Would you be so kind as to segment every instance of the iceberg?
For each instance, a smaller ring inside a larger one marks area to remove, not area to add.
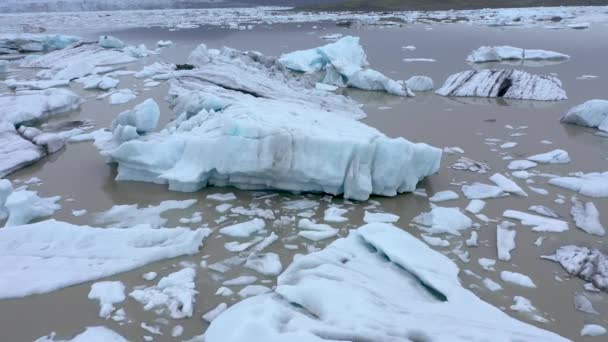
[[[552,51],[532,49],[525,49],[509,46],[483,46],[473,51],[467,58],[467,61],[472,63],[499,62],[505,60],[562,60],[569,59],[570,56],[560,53]]]
[[[250,341],[252,336],[264,341],[451,341],[493,340],[498,341],[569,341],[558,335],[515,320],[496,308],[484,302],[460,285],[458,278],[459,269],[453,262],[403,230],[389,224],[373,223],[352,231],[349,236],[335,241],[324,249],[298,258],[278,277],[276,290],[246,299],[228,308],[214,319],[205,334],[205,342],[227,342]],[[354,302],[344,298],[358,298]]]
[[[29,295],[46,293],[69,286],[109,276],[134,269],[155,261],[196,253],[204,238],[211,232],[207,229],[163,228],[158,229],[139,227],[133,227],[128,229],[110,228],[97,228],[86,226],[79,226],[53,220],[48,220],[28,225],[0,228],[0,299],[25,297]]]
[[[569,110],[561,119],[562,122],[588,127],[592,127],[608,133],[608,100],[604,100],[594,99],[595,100],[590,100],[582,104],[576,106]]]
[[[359,37],[346,36],[332,43],[312,49],[295,51],[281,56],[278,62],[290,70],[309,73],[325,71],[325,76],[322,83],[343,87],[348,86],[365,90],[374,90],[385,91],[391,94],[401,96],[413,96],[412,92],[404,84],[388,78],[380,72],[370,69],[365,69],[368,65],[367,57],[359,41]]]
[[[47,217],[53,215],[53,213],[61,208],[61,206],[55,202],[60,200],[60,196],[45,198],[40,197],[36,191],[18,190],[10,193],[6,198],[3,211],[7,211],[8,217],[4,227],[18,226],[26,224],[35,219]]]
[[[46,154],[43,148],[22,137],[17,131],[12,123],[5,121],[0,121],[0,177],[4,177],[11,173],[35,162],[43,158]]]
[[[551,164],[563,164],[571,162],[568,152],[560,149],[556,149],[548,152],[527,157],[527,160],[538,163]]]
[[[185,71],[172,71],[152,77],[158,79],[170,79],[169,97],[178,117],[161,131],[123,142],[116,147],[102,152],[118,165],[117,180],[133,180],[167,184],[172,191],[196,191],[208,185],[233,186],[243,189],[276,189],[289,191],[320,192],[343,195],[347,198],[365,200],[372,194],[388,196],[414,190],[418,181],[438,170],[442,151],[422,143],[414,143],[402,138],[391,139],[375,129],[353,119],[365,116],[356,103],[341,96],[314,89],[314,85],[286,72],[272,59],[256,53],[245,53],[230,49],[207,51],[207,58],[201,59],[202,49],[196,49],[196,54],[203,67]]]
[[[567,99],[566,93],[562,88],[561,82],[558,78],[551,76],[544,76],[534,75],[524,71],[516,70],[481,70],[477,71],[471,70],[461,72],[450,76],[436,93],[443,96],[478,97],[491,97],[513,99],[550,101],[563,100]]]

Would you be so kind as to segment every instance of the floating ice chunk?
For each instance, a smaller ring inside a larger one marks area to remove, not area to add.
[[[507,149],[512,148],[516,146],[517,146],[518,143],[514,142],[508,142],[501,144],[499,147],[503,149]]]
[[[236,200],[236,197],[234,193],[217,193],[215,194],[211,194],[206,196],[207,199],[223,202],[229,201]]]
[[[478,245],[478,234],[476,231],[472,231],[471,234],[470,238],[465,241],[465,245],[469,247],[477,247]]]
[[[515,225],[507,221],[502,221],[497,227],[497,252],[499,260],[508,261],[511,259],[511,251],[515,249],[516,245],[515,241],[516,231],[509,228]]]
[[[600,221],[599,216],[599,212],[593,202],[588,202],[584,203],[576,199],[573,199],[573,204],[570,212],[574,220],[577,227],[586,232],[590,234],[601,236],[605,235],[605,230]]]
[[[80,37],[55,34],[43,34],[22,33],[18,34],[0,34],[0,51],[6,49],[8,53],[47,52],[66,48],[68,46],[81,40]]]
[[[467,61],[472,63],[497,62],[504,60],[561,60],[568,59],[570,56],[560,53],[552,51],[543,50],[525,49],[508,46],[483,46],[473,51],[467,58]]]
[[[143,279],[146,280],[150,281],[155,279],[156,278],[158,274],[155,272],[146,272],[148,273],[144,273],[142,276]]]
[[[53,80],[71,80],[83,77],[92,73],[93,69],[95,68],[95,64],[87,61],[76,61],[76,62],[65,67],[61,69],[54,69],[50,72],[54,74],[52,77]]]
[[[469,203],[465,209],[467,211],[473,214],[478,214],[485,207],[486,203],[485,201],[477,199],[472,199]]]
[[[444,147],[443,152],[446,154],[464,153],[464,151],[462,148],[458,147]]]
[[[489,290],[493,292],[499,291],[503,289],[502,286],[491,279],[487,278],[484,278],[483,281],[484,286]]]
[[[146,57],[151,54],[157,54],[157,52],[150,50],[149,51],[145,45],[146,44],[141,44],[137,46],[133,46],[129,45],[122,49],[122,51],[126,54],[135,58],[139,58]]]
[[[555,334],[512,319],[496,308],[483,302],[476,296],[462,287],[457,277],[458,269],[454,263],[406,232],[391,225],[377,223],[367,225],[352,231],[349,237],[337,240],[324,249],[298,258],[280,275],[274,292],[243,300],[229,308],[213,320],[205,335],[206,342],[234,342],[251,340],[251,327],[255,327],[257,339],[268,341],[298,340],[306,341],[354,340],[361,341],[389,341],[402,342],[420,339],[438,341],[507,340],[558,342],[567,340]],[[344,298],[359,298],[356,302]],[[468,314],[463,317],[464,309]]]
[[[382,90],[394,95],[405,96],[413,95],[406,86],[389,78],[377,71],[370,69],[364,69],[368,64],[366,55],[359,42],[359,37],[346,36],[335,42],[320,47],[307,50],[301,50],[282,55],[278,61],[287,68],[291,70],[310,73],[325,70],[326,74],[323,83],[338,86],[348,86],[368,90]]]
[[[327,40],[334,41],[338,40],[343,37],[343,35],[338,33],[334,34],[329,34],[322,36],[321,35],[321,39]]]
[[[580,333],[581,336],[591,336],[595,337],[596,336],[600,336],[606,334],[608,330],[602,326],[594,324],[588,324],[584,325]]]
[[[7,121],[14,124],[18,124],[32,120],[62,113],[79,108],[82,101],[80,97],[72,91],[65,89],[51,89],[39,91],[27,91],[19,92],[15,95],[0,95],[0,107],[2,111],[0,114],[0,121]]]
[[[494,198],[501,197],[506,195],[501,187],[476,182],[470,185],[463,185],[462,190],[466,198],[471,199],[481,199]]]
[[[122,112],[117,117],[112,123],[112,127],[113,131],[118,125],[134,127],[139,134],[149,133],[156,129],[160,115],[160,110],[158,105],[154,100],[150,98],[137,105],[133,109]]]
[[[527,158],[528,160],[539,163],[557,164],[568,163],[570,162],[570,158],[568,152],[560,149],[557,149],[546,153],[534,155]]]
[[[144,305],[144,310],[148,311],[152,309],[164,310],[168,310],[171,317],[177,319],[188,317],[192,317],[193,311],[193,306],[197,292],[195,288],[194,280],[197,272],[192,268],[184,268],[165,277],[161,278],[156,286],[139,289],[133,291],[128,295]]]
[[[538,164],[534,162],[527,160],[514,160],[509,163],[507,167],[510,170],[526,170],[537,166]]]
[[[430,234],[437,234],[446,233],[459,236],[461,231],[470,228],[473,222],[457,208],[448,208],[435,206],[430,212],[426,212],[416,216],[413,220],[414,223],[424,226],[420,228]]]
[[[222,234],[234,237],[248,237],[257,232],[265,228],[265,221],[259,218],[255,218],[249,221],[239,223],[229,226],[220,229],[219,232]]]
[[[4,227],[18,226],[26,224],[37,218],[42,218],[50,216],[56,211],[60,209],[60,205],[56,203],[62,198],[59,196],[45,198],[39,197],[37,191],[20,190],[16,191],[13,191],[6,199],[4,206],[9,215]]]
[[[542,258],[558,262],[569,273],[577,276],[592,283],[595,287],[603,291],[608,291],[608,256],[596,249],[590,249],[586,247],[580,247],[573,245],[567,245],[557,249],[554,255],[540,257]]]
[[[121,89],[114,91],[109,94],[109,103],[113,105],[126,103],[136,98],[137,97],[137,93],[130,89]]]
[[[100,47],[111,49],[121,49],[125,47],[125,46],[124,42],[117,38],[112,36],[108,36],[106,35],[104,36],[100,36],[98,40],[98,43]]]
[[[487,258],[479,258],[478,261],[479,265],[483,267],[486,271],[494,271],[494,267],[496,263],[496,260]]]
[[[173,42],[170,40],[160,40],[155,44],[159,47],[165,47],[173,45]]]
[[[604,100],[594,99],[595,100],[590,100],[584,103],[571,108],[561,119],[562,122],[574,124],[587,127],[597,128],[602,131],[608,132],[608,100]]]
[[[342,216],[348,212],[348,210],[336,207],[330,207],[325,210],[324,215],[324,221],[329,222],[344,222],[348,220],[347,218]]]
[[[139,78],[147,78],[152,77],[159,74],[167,74],[173,72],[177,67],[173,64],[168,64],[156,62],[152,64],[145,66],[141,71],[134,73],[134,77]]]
[[[339,231],[326,224],[318,224],[314,223],[308,219],[305,218],[300,220],[297,227],[304,230],[298,232],[298,235],[310,240],[314,241],[318,241],[332,237],[337,235]]]
[[[603,173],[591,173],[585,174],[575,177],[558,177],[550,179],[548,182],[553,185],[571,190],[590,197],[608,197],[608,171]]]
[[[518,285],[524,287],[532,288],[536,288],[536,286],[532,280],[527,276],[523,274],[515,272],[505,271],[500,272],[500,276],[503,281]]]
[[[83,84],[83,89],[93,89],[97,88],[103,90],[108,90],[116,87],[120,82],[120,80],[111,77],[105,76],[92,75],[90,76],[84,77],[77,80],[76,81]]]
[[[590,314],[598,315],[599,314],[594,308],[592,303],[585,295],[578,293],[576,293],[574,297],[574,301],[575,309],[582,312]]]
[[[183,228],[161,229],[154,229],[134,227],[129,229],[97,228],[73,225],[53,220],[48,220],[34,224],[0,229],[0,298],[17,298],[35,294],[47,293],[65,287],[131,270],[152,262],[177,256],[196,253],[204,238],[211,232],[205,229],[192,230]]]
[[[275,253],[267,253],[263,254],[253,254],[248,257],[246,262],[244,266],[251,269],[264,275],[270,275],[275,276],[279,274],[282,270],[282,265],[278,255]]]
[[[218,316],[228,308],[227,304],[225,303],[220,303],[214,308],[203,315],[202,318],[209,323],[210,323]]]
[[[549,217],[556,218],[560,217],[556,212],[549,208],[545,206],[538,205],[536,206],[531,206],[527,209],[541,215]]]
[[[8,79],[3,82],[6,86],[12,89],[19,90],[43,90],[56,87],[65,86],[69,85],[69,80],[44,80],[24,81],[20,81],[13,79]]]
[[[527,197],[529,195],[525,191],[514,182],[503,175],[499,173],[495,173],[495,174],[488,178],[506,192],[515,194],[521,196]]]
[[[436,60],[435,59],[427,58],[407,58],[402,60],[407,63],[414,62],[436,62]]]
[[[430,196],[429,201],[434,202],[439,202],[457,199],[459,198],[459,196],[456,192],[449,190],[445,190],[447,191],[442,191],[435,193],[431,198]]]
[[[379,222],[392,223],[396,222],[401,218],[397,215],[388,213],[377,212],[379,213],[374,213],[367,211],[365,211],[364,218],[363,217],[364,222],[368,223]]]
[[[537,314],[537,310],[528,299],[521,296],[514,296],[513,298],[515,303],[509,307],[511,310],[522,313],[528,316],[533,320],[539,322],[544,323],[548,322],[548,320]]]
[[[96,215],[96,223],[105,224],[110,224],[110,227],[125,228],[144,224],[154,228],[158,228],[167,224],[167,219],[160,216],[165,212],[170,210],[183,209],[189,208],[198,201],[194,199],[189,200],[171,200],[163,201],[156,206],[152,205],[141,208],[136,204],[128,205],[119,205],[113,206],[110,210]]]
[[[99,326],[92,327],[87,327],[85,331],[79,334],[73,338],[69,340],[55,340],[56,334],[54,333],[37,339],[33,342],[128,342],[128,340],[124,338],[112,330],[105,327]]]
[[[566,93],[561,86],[561,81],[553,76],[543,76],[533,75],[523,71],[517,70],[481,70],[477,71],[466,71],[452,75],[447,79],[442,87],[435,92],[443,96],[486,97],[493,97],[528,100],[542,100],[546,101],[563,100],[567,99]]]
[[[532,230],[538,232],[561,232],[565,231],[569,229],[568,223],[564,221],[546,217],[535,215],[530,214],[523,212],[512,210],[507,210],[503,212],[503,216],[508,218],[520,220],[522,225],[532,226]]]
[[[527,187],[534,192],[539,194],[542,195],[547,195],[550,193],[545,189],[529,186]]]
[[[60,70],[76,63],[85,63],[95,66],[93,67],[134,62],[136,59],[120,51],[111,49],[105,49],[95,44],[83,44],[77,47],[68,48],[51,52],[32,59],[24,59],[20,66],[26,68],[44,68]]]
[[[489,165],[486,163],[476,161],[469,158],[464,157],[460,157],[456,163],[451,166],[452,169],[461,170],[465,170],[482,174],[487,173],[490,169]]]
[[[437,237],[428,236],[423,234],[421,234],[421,238],[428,244],[432,246],[439,247],[447,247],[451,244],[448,241]]]
[[[3,177],[11,173],[37,161],[43,158],[46,154],[45,150],[41,147],[22,137],[11,122],[0,120],[0,177]],[[4,203],[0,203],[1,209]]]
[[[247,286],[240,290],[238,293],[240,297],[245,298],[261,295],[271,292],[273,290],[266,286],[260,285],[247,285]]]
[[[423,92],[432,90],[434,88],[434,84],[432,79],[430,77],[426,76],[413,76],[407,80],[406,83],[407,87],[411,90],[415,92]]]
[[[253,283],[257,281],[258,279],[257,277],[253,276],[239,276],[239,277],[228,280],[222,282],[222,285],[227,286],[231,286],[248,285]]]
[[[115,309],[114,304],[122,302],[126,299],[125,294],[125,285],[120,281],[104,281],[91,284],[91,289],[88,295],[88,298],[94,300],[98,300],[100,305],[99,317],[106,319],[109,318],[112,313]]]

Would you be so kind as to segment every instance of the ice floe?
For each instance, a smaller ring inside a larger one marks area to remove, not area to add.
[[[569,229],[568,223],[564,221],[537,215],[529,214],[524,212],[512,210],[507,210],[503,212],[503,216],[509,218],[519,220],[523,225],[532,226],[532,230],[538,232],[561,232],[565,231]]]
[[[407,80],[406,83],[407,87],[412,91],[417,92],[422,92],[429,91],[433,90],[434,86],[433,80],[430,77],[426,76],[413,76]]]
[[[92,283],[88,298],[90,299],[99,301],[100,308],[99,317],[104,318],[109,318],[112,313],[115,309],[114,304],[123,302],[126,298],[125,293],[125,285],[120,281],[104,281],[100,282]]]
[[[457,208],[451,208],[435,206],[430,212],[421,213],[413,219],[414,223],[418,224],[420,229],[430,234],[437,234],[446,233],[454,235],[461,235],[460,231],[465,230],[471,227],[472,221]]]
[[[467,58],[467,61],[472,63],[495,62],[499,62],[505,60],[561,60],[568,59],[570,56],[558,52],[532,49],[525,49],[509,46],[483,46],[473,51]]]
[[[184,268],[180,270],[160,279],[156,286],[133,290],[129,295],[138,302],[144,305],[144,310],[148,311],[154,309],[157,313],[161,313],[166,310],[172,318],[177,319],[188,317],[192,317],[194,308],[195,296],[199,292],[195,290],[195,283],[196,271],[192,268]]]
[[[308,219],[304,218],[298,222],[298,228],[303,229],[297,233],[298,235],[309,240],[318,241],[333,237],[338,234],[339,230],[332,227],[326,224],[318,224],[313,222]]]
[[[100,46],[104,48],[121,49],[125,47],[125,43],[116,37],[110,36],[104,35],[106,36],[100,36],[98,40],[99,47]]]
[[[499,260],[508,261],[511,259],[511,253],[516,247],[515,239],[517,231],[509,229],[515,225],[509,221],[504,221],[497,225],[497,245],[497,254]]]
[[[604,100],[594,99],[595,100],[590,100],[584,103],[571,108],[561,119],[562,122],[574,124],[587,127],[591,127],[599,129],[601,131],[608,132],[608,100]]]
[[[167,219],[161,216],[165,212],[171,210],[188,208],[195,204],[198,200],[193,199],[189,200],[169,200],[163,201],[158,204],[140,208],[138,204],[126,205],[115,205],[110,209],[95,216],[95,222],[99,224],[104,224],[114,228],[127,228],[139,225],[145,225],[152,228],[157,228],[161,227],[167,223]]]
[[[507,282],[524,287],[532,288],[536,288],[537,287],[533,281],[527,276],[523,274],[515,272],[507,271],[501,271],[500,276],[503,281]]]
[[[40,197],[36,191],[22,190],[12,191],[7,197],[2,207],[9,214],[4,227],[18,226],[26,224],[35,219],[47,217],[53,215],[53,213],[62,207],[56,203],[61,197],[57,196],[45,198]]]
[[[49,52],[55,50],[63,49],[81,40],[81,38],[73,36],[54,34],[43,34],[21,33],[19,34],[0,34],[0,54],[12,54],[38,52]]]
[[[257,232],[265,228],[265,223],[263,219],[257,218],[252,219],[252,220],[235,224],[230,226],[224,227],[219,230],[220,233],[228,236],[237,237],[248,237]]]
[[[87,327],[85,331],[79,334],[73,338],[68,340],[57,340],[55,333],[36,339],[34,342],[128,342],[128,340],[124,338],[112,330],[105,327],[99,326],[92,327]]]
[[[512,180],[499,173],[496,173],[489,178],[489,179],[501,188],[503,191],[525,197],[529,195]]]
[[[551,178],[548,182],[553,185],[571,190],[590,197],[608,197],[608,171],[601,173],[595,173],[581,174],[577,176],[565,177],[559,177]]]
[[[588,202],[584,203],[577,199],[573,199],[572,203],[572,207],[570,212],[574,220],[577,227],[586,232],[590,234],[601,236],[605,235],[605,230],[603,226],[600,221],[599,217],[600,213],[593,202]]]
[[[521,70],[481,70],[477,71],[465,71],[450,76],[436,93],[443,96],[480,97],[495,97],[512,99],[554,101],[567,99],[566,93],[562,88],[561,81],[555,77],[534,75]]]
[[[76,64],[85,65],[95,67],[117,64],[121,64],[133,62],[137,59],[118,50],[106,49],[95,44],[87,43],[82,43],[76,46],[55,51],[33,58],[26,59],[19,65],[24,68],[41,68],[50,69],[48,74],[53,75],[57,72]]]
[[[539,163],[550,164],[559,164],[568,163],[571,161],[568,152],[560,149],[556,149],[548,152],[527,157],[527,160]]]
[[[72,91],[65,89],[58,89],[52,88],[39,91],[20,91],[13,95],[0,95],[0,108],[4,109],[0,115],[0,121],[7,121],[14,124],[17,124],[58,114],[77,109],[80,105],[82,101],[80,97]]]
[[[538,322],[545,323],[549,321],[538,314],[537,315],[537,310],[527,298],[520,296],[513,296],[514,304],[510,306],[511,310],[518,312],[530,317],[533,320]]]
[[[501,187],[491,185],[477,182],[470,185],[463,185],[462,190],[466,198],[471,199],[481,199],[496,198],[501,197],[506,195],[504,191]]]
[[[249,341],[254,331],[256,338],[267,341],[290,340],[314,341],[353,340],[387,341],[436,340],[464,341],[488,339],[531,341],[567,341],[560,336],[514,320],[499,310],[485,303],[461,286],[457,276],[459,268],[444,256],[432,250],[416,238],[391,225],[377,223],[367,225],[352,231],[348,238],[339,239],[323,250],[298,258],[279,276],[276,289],[271,293],[250,298],[234,305],[215,318],[205,334],[205,341],[212,342],[219,341],[226,342]],[[464,307],[467,312],[466,320],[461,316]],[[356,302],[343,298],[359,298]]]
[[[0,229],[0,298],[15,298],[50,292],[65,287],[131,270],[149,263],[158,260],[196,253],[204,238],[211,232],[206,229],[191,230],[183,228],[155,229],[134,227],[129,229],[101,228],[74,225],[54,220],[48,220],[37,223]]]
[[[580,335],[583,336],[600,336],[606,334],[608,331],[607,329],[600,325],[594,324],[585,324],[581,330]]]
[[[459,195],[455,192],[450,190],[445,190],[447,191],[441,191],[436,193],[428,199],[430,200],[428,201],[435,202],[440,202],[450,200],[458,199]]]

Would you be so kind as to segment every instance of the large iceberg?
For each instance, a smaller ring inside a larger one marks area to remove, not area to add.
[[[561,82],[558,78],[551,76],[543,76],[535,75],[519,70],[479,70],[481,71],[468,70],[452,75],[447,79],[441,88],[436,91],[437,94],[444,96],[481,97],[492,97],[527,100],[539,100],[548,101],[563,100],[567,99],[566,93],[562,88]]]
[[[212,321],[203,339],[208,342],[227,342],[250,341],[252,336],[261,341],[436,341],[546,341],[569,341],[560,336],[513,319],[500,310],[482,301],[472,293],[461,286],[458,277],[459,269],[452,261],[401,229],[388,224],[373,223],[352,231],[348,237],[337,240],[321,251],[299,257],[278,277],[276,289],[272,293],[260,295],[247,299],[229,308]]]
[[[65,287],[109,276],[134,269],[158,260],[196,253],[204,238],[211,232],[207,229],[192,230],[184,228],[148,228],[140,226],[127,229],[111,228],[96,228],[85,226],[78,226],[54,220],[49,220],[31,224],[0,229],[0,299],[24,297],[33,294],[47,293]]]
[[[509,46],[483,46],[473,51],[467,58],[467,61],[473,63],[496,62],[507,60],[561,60],[568,59],[570,56],[560,53],[552,51],[532,49],[525,49]]]
[[[373,194],[391,196],[401,192],[414,190],[418,181],[438,170],[442,151],[422,143],[412,143],[402,138],[390,139],[380,132],[353,119],[365,116],[356,103],[341,96],[314,89],[313,85],[286,72],[271,59],[255,53],[244,53],[229,49],[208,52],[203,56],[198,48],[194,57],[203,67],[188,71],[173,71],[170,67],[167,74],[153,76],[157,78],[171,78],[170,98],[178,117],[159,133],[153,133],[121,143],[96,143],[118,166],[117,180],[135,180],[166,184],[174,191],[195,191],[208,185],[233,186],[245,189],[273,189],[341,194],[348,198],[364,200]]]
[[[592,127],[608,133],[608,100],[593,99],[583,103],[572,108],[561,118],[561,122],[574,124],[587,127]]]
[[[319,47],[307,50],[301,50],[282,55],[279,59],[280,63],[290,70],[309,73],[325,71],[323,83],[343,87],[347,86],[367,90],[382,90],[394,95],[405,96],[412,96],[413,94],[403,82],[398,82],[389,78],[377,71],[370,69],[365,69],[368,65],[367,57],[357,37],[347,36],[335,42]]]

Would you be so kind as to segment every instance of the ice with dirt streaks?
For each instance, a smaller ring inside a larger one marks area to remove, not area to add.
[[[597,249],[594,249],[572,245],[567,245],[558,248],[553,255],[547,256],[542,256],[542,258],[554,261],[560,263],[563,268],[569,273],[577,276],[593,284],[598,289],[608,293],[608,256]]]
[[[347,340],[394,341],[427,340],[444,341],[498,340],[539,341],[568,341],[555,334],[512,319],[498,309],[484,302],[462,287],[457,276],[460,269],[450,260],[406,232],[389,224],[375,223],[351,231],[349,237],[337,240],[321,251],[299,257],[279,276],[276,289],[270,293],[252,297],[234,305],[214,319],[205,334],[205,342],[250,341],[252,334],[264,341],[324,341]],[[465,309],[468,314],[465,320],[461,314]],[[359,298],[355,303],[348,298]]]
[[[342,194],[347,198],[365,200],[372,194],[390,196],[414,190],[419,180],[438,171],[442,151],[425,144],[410,142],[402,138],[390,139],[375,129],[353,120],[353,116],[361,118],[359,106],[341,96],[318,91],[299,78],[283,71],[272,58],[253,53],[245,53],[230,49],[216,50],[196,49],[197,58],[207,57],[205,66],[189,71],[171,71],[156,78],[172,78],[170,96],[178,117],[162,131],[127,141],[109,152],[111,159],[118,164],[117,180],[134,180],[168,184],[171,190],[195,191],[208,185],[233,186],[245,189],[274,189]],[[251,75],[234,80],[233,75]]]
[[[552,51],[533,49],[526,49],[509,46],[483,46],[473,51],[467,58],[467,61],[472,63],[499,62],[505,60],[562,60],[569,59],[570,56],[560,53]]]
[[[566,93],[562,87],[561,81],[557,78],[553,76],[543,76],[531,74],[527,72],[518,70],[481,70],[477,71],[471,70],[461,72],[450,76],[436,93],[443,96],[480,97],[494,97],[512,99],[550,101],[563,100],[567,99]]]

